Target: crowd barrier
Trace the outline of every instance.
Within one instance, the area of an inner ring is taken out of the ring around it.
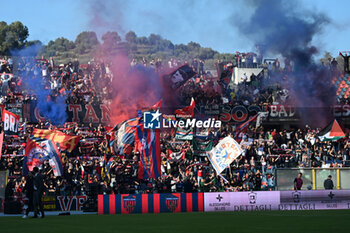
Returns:
[[[142,213],[155,213],[178,212],[204,212],[204,197],[203,193],[174,193],[170,194],[129,194],[107,195],[98,195],[98,214],[119,214]]]
[[[119,214],[142,213],[182,212],[190,212],[194,211],[203,212],[244,211],[296,210],[314,210],[337,209],[350,209],[350,190],[315,190],[305,191],[269,191],[235,192],[190,193],[156,194],[140,194],[104,195],[98,195],[98,214]]]

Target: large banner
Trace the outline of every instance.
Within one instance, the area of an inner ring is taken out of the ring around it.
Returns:
[[[172,193],[170,194],[135,194],[101,195],[98,196],[98,214],[120,214],[143,213],[151,213],[194,212],[203,212],[204,208],[203,205],[204,201],[204,197],[203,193]]]
[[[314,210],[337,209],[350,209],[350,190],[312,190],[308,191],[268,191],[236,192],[214,193],[204,193],[204,211],[254,211],[277,210]]]
[[[220,212],[225,211],[254,211],[261,210],[259,211],[274,210],[278,210],[280,202],[280,191],[259,191],[255,192],[236,192],[214,193],[204,193],[204,208],[205,212],[218,211]]]
[[[280,197],[280,201],[279,210],[313,210],[336,209],[350,209],[350,190],[328,190],[302,191],[281,191]]]
[[[221,105],[220,108],[220,114],[218,118],[218,119],[224,123],[241,123],[246,121],[251,117],[256,115],[260,112],[264,110],[259,106],[253,105],[248,106],[240,105],[231,105],[227,104],[225,105]]]
[[[290,105],[271,105],[267,106],[251,105],[248,106],[244,105],[238,105],[228,104],[214,105],[208,104],[195,107],[195,113],[199,116],[207,117],[211,118],[212,117],[222,121],[224,123],[241,123],[246,121],[260,112],[268,112],[267,120],[270,122],[291,121],[300,121],[300,114],[315,114],[315,112],[320,111],[341,118],[350,118],[350,105],[335,105],[331,107],[323,109],[311,108],[306,108],[302,109],[294,107]],[[91,122],[95,124],[104,123],[108,123],[111,115],[110,106],[103,104],[92,103],[94,104],[68,104],[66,110],[68,117],[67,122],[89,123]],[[23,108],[21,103],[17,104],[6,104],[5,108],[18,115],[23,118],[27,119],[31,122],[36,123],[41,120],[45,120],[40,114],[35,101],[33,101],[29,104],[24,104]]]
[[[68,122],[87,123],[91,122],[95,124],[104,123],[108,123],[111,115],[109,106],[104,104],[88,104],[84,105],[80,104],[68,104],[66,110],[68,117],[66,121]],[[30,122],[36,123],[40,121],[44,121],[46,119],[41,116],[38,108],[35,101],[32,101],[29,106],[24,108],[24,112],[25,118],[29,119]]]
[[[111,195],[98,195],[98,214],[119,214],[142,213],[184,212],[202,211],[209,212],[238,211],[259,211],[282,210],[314,210],[337,209],[350,209],[350,190],[313,190],[309,191],[260,191],[238,192],[219,192],[197,193],[183,193],[161,194],[133,194]]]

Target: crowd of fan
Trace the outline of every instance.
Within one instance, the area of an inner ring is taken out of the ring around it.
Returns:
[[[203,192],[222,191],[275,190],[275,169],[287,167],[340,167],[348,165],[350,144],[347,138],[337,142],[320,142],[316,135],[317,131],[306,127],[302,129],[282,130],[250,126],[241,142],[244,153],[225,170],[221,176],[217,176],[207,158],[194,155],[191,143],[178,143],[169,135],[163,136],[161,142],[162,160],[161,167],[162,175],[159,179],[138,180],[138,155],[133,153],[129,155],[113,156],[106,169],[104,158],[108,146],[105,139],[106,129],[101,125],[97,126],[80,124],[74,124],[61,130],[72,135],[81,135],[82,139],[75,150],[69,155],[62,154],[64,173],[62,177],[55,177],[47,161],[43,164],[42,173],[45,177],[45,185],[49,194],[56,195],[73,195],[86,194],[88,184],[97,184],[99,193]],[[23,58],[18,61],[16,72],[13,72],[15,62],[11,59],[1,61],[1,104],[30,101],[35,98],[28,90],[26,83],[34,78],[52,91],[52,95],[60,95],[65,92],[70,93],[67,99],[67,103],[91,103],[95,102],[108,103],[111,93],[113,75],[108,64],[101,60],[92,61],[87,65],[80,65],[77,59],[64,65],[56,65],[53,59],[34,59]],[[204,62],[194,59],[190,65],[200,74],[181,88],[180,94],[184,103],[188,103],[190,98],[194,97],[198,105],[230,103],[247,105],[252,104],[267,105],[276,102],[284,102],[288,97],[288,91],[282,87],[280,83],[272,83],[268,78],[271,72],[275,72],[280,69],[278,60],[263,64],[264,72],[245,81],[236,86],[223,87],[220,82],[213,79],[205,72]],[[26,140],[33,128],[51,128],[51,125],[41,121],[40,125],[26,123],[18,137],[5,137],[3,150],[0,162],[0,170],[8,170],[10,179],[7,190],[8,195],[20,195],[25,185],[25,179],[22,175],[23,152]],[[234,136],[235,125],[223,125],[221,129],[210,133],[210,137],[216,142],[228,135]],[[172,59],[163,64],[160,58],[149,63],[144,59],[139,63],[159,69],[163,66],[171,68],[187,63]],[[174,160],[168,159],[169,148],[176,151],[185,151],[185,160]],[[247,55],[252,61],[252,66],[259,61],[257,55]],[[132,60],[131,65],[136,65],[138,61]],[[285,69],[291,69],[287,62]]]

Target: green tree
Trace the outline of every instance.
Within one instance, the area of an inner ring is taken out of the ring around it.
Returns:
[[[75,43],[63,37],[59,37],[61,38],[58,38],[54,41],[51,40],[45,48],[45,54],[48,56],[54,56],[58,53],[66,52],[71,50],[75,48]]]
[[[47,46],[47,49],[52,50],[58,51],[60,52],[64,52],[75,48],[75,46],[74,42],[70,41],[67,39],[63,37],[59,37],[61,38],[58,38],[54,41],[50,40]]]
[[[153,45],[155,45],[161,41],[161,39],[162,39],[160,35],[152,34],[150,34],[148,39],[150,44]]]
[[[184,55],[188,53],[188,47],[186,45],[182,44],[177,44],[179,45],[175,45],[174,48],[174,56],[176,56],[178,58],[184,58]]]
[[[102,36],[103,44],[103,48],[108,51],[109,50],[114,49],[121,40],[121,38],[117,32],[111,32],[109,31]]]
[[[140,44],[146,45],[150,43],[149,42],[148,38],[143,36],[144,37],[137,37],[136,40],[137,43]]]
[[[189,42],[187,46],[189,51],[193,51],[194,52],[199,53],[199,50],[201,47],[199,43],[193,42],[191,42],[193,41]]]
[[[134,31],[131,31],[127,32],[125,36],[125,40],[130,43],[135,43],[136,41],[137,36],[136,35]]]
[[[203,60],[208,59],[213,59],[215,54],[218,53],[210,48],[200,48],[199,51],[198,57]]]
[[[99,45],[99,41],[98,41],[96,33],[91,31],[84,31],[78,35],[75,41],[75,45],[77,49],[78,52],[82,54],[87,52],[93,49],[98,45]]]
[[[7,23],[3,21],[1,22],[0,23],[0,54],[5,55],[9,55],[11,52],[11,50],[21,49],[25,44],[28,36],[29,35],[28,28],[18,21],[12,23],[8,25],[7,24]]]

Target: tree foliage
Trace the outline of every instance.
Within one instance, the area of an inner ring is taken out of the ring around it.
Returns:
[[[0,55],[10,55],[12,50],[17,50],[23,48],[26,42],[26,40],[29,35],[28,28],[18,21],[12,23],[8,25],[6,22],[2,21],[0,23]]]
[[[136,42],[136,37],[137,39],[136,33],[132,31],[128,31],[130,32],[126,33],[125,38],[126,41],[131,44]]]
[[[103,46],[108,49],[112,49],[116,47],[117,45],[121,40],[121,38],[117,32],[111,32],[109,31],[103,35],[102,38],[103,42]]]
[[[166,59],[174,58],[189,61],[194,58],[210,61],[210,64],[219,59],[224,60],[231,59],[232,54],[222,54],[210,48],[204,48],[198,43],[192,41],[187,44],[174,44],[170,41],[157,34],[150,34],[148,37],[144,36],[137,36],[134,31],[130,31],[125,34],[123,41],[120,35],[115,31],[107,31],[101,38],[101,45],[95,32],[91,31],[86,31],[82,32],[76,37],[75,41],[71,41],[66,38],[62,37],[49,41],[47,45],[43,45],[40,41],[26,41],[29,34],[27,27],[20,22],[14,22],[8,25],[7,23],[2,21],[0,24],[0,55],[9,55],[11,51],[23,49],[38,51],[37,55],[43,55],[47,57],[54,56],[58,59],[64,60],[72,57],[83,57],[87,59],[91,58],[97,54],[104,56],[113,56],[117,53],[127,51],[130,57],[138,59],[144,57],[148,60],[159,58]]]
[[[91,31],[84,31],[77,36],[75,41],[75,45],[77,49],[77,53],[78,52],[82,54],[87,52],[91,50],[96,47],[99,43],[96,33]]]

